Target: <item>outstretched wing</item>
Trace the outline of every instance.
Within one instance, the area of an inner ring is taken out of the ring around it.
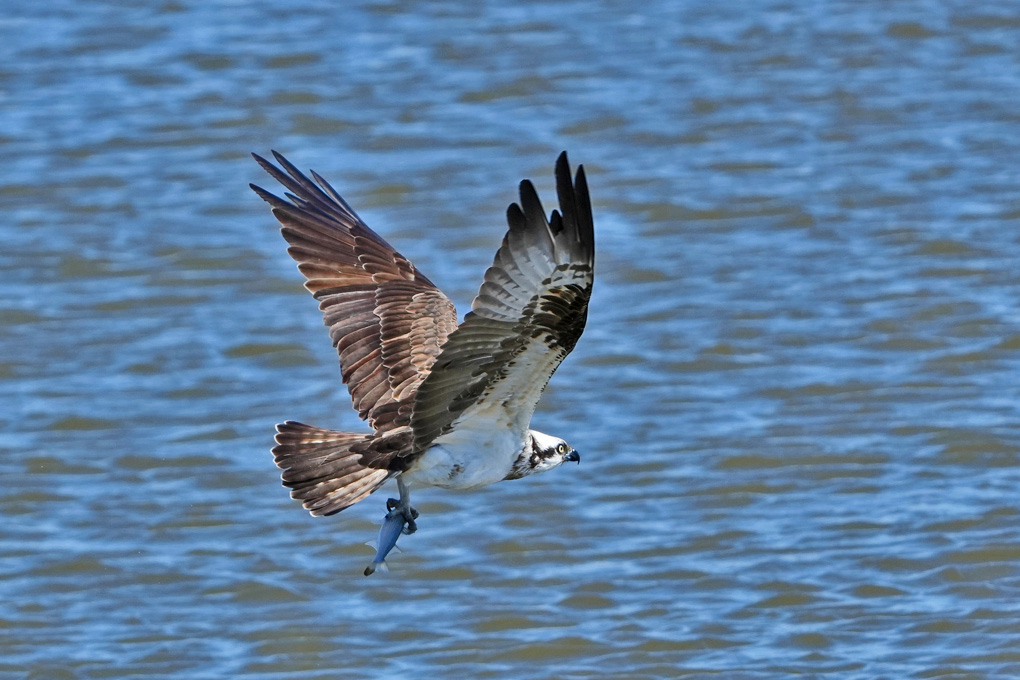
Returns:
[[[503,424],[524,433],[541,394],[556,368],[573,348],[584,328],[592,286],[594,266],[594,239],[591,206],[583,167],[579,167],[573,182],[565,151],[558,159],[555,172],[560,209],[547,218],[533,185],[527,179],[520,184],[520,204],[511,204],[507,212],[509,230],[463,323],[450,335],[432,369],[418,389],[411,420],[415,451],[422,451],[437,438],[450,431],[458,419],[477,409],[485,410],[487,419],[495,417]]]
[[[253,184],[251,188],[270,204],[289,246],[288,252],[298,263],[298,268],[306,278],[305,287],[319,300],[325,324],[339,353],[343,382],[347,384],[356,410],[379,433],[409,424],[415,390],[424,379],[448,337],[457,326],[456,310],[448,298],[380,236],[371,230],[327,182],[312,171],[315,184],[276,151],[272,153],[283,170],[253,153],[255,160],[289,191],[286,201]]]

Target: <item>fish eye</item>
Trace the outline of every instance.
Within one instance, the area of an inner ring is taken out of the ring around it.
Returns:
[[[560,443],[559,445],[558,443],[556,450],[559,454],[563,454],[567,452],[568,448],[566,444],[564,443]]]

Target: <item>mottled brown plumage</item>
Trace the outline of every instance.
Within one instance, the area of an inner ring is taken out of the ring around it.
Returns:
[[[333,514],[364,498],[391,476],[411,469],[425,451],[491,398],[514,412],[509,427],[523,438],[540,395],[559,363],[573,348],[584,327],[593,278],[594,240],[591,208],[583,167],[572,182],[565,152],[556,161],[556,183],[560,208],[548,218],[530,181],[520,184],[520,202],[507,210],[509,229],[464,322],[458,326],[454,304],[406,259],[364,223],[329,184],[312,171],[313,182],[278,153],[273,154],[282,169],[256,155],[258,163],[288,190],[286,201],[252,184],[252,188],[269,203],[310,290],[319,302],[357,413],[374,429],[372,434],[338,433],[289,421],[279,426],[274,456],[292,493],[313,514]]]
[[[290,245],[288,250],[306,279],[305,287],[319,300],[323,318],[340,358],[343,380],[348,386],[355,408],[377,433],[408,425],[414,390],[428,372],[447,337],[457,326],[456,310],[447,297],[391,246],[363,222],[329,184],[313,173],[321,187],[314,184],[281,155],[274,152],[275,158],[286,171],[286,175],[260,156],[254,156],[261,166],[290,191],[289,203],[254,185],[255,191],[273,207],[273,213],[283,226],[281,232]]]

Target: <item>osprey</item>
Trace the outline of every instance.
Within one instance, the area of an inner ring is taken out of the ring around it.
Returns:
[[[311,293],[318,300],[356,410],[374,431],[367,433],[340,432],[289,421],[278,425],[273,454],[284,484],[313,516],[332,515],[359,502],[395,476],[401,499],[388,501],[389,518],[400,512],[405,534],[414,532],[417,513],[410,505],[410,488],[420,485],[467,490],[548,470],[581,457],[566,441],[528,428],[544,386],[583,332],[593,280],[594,244],[592,211],[583,165],[572,180],[565,151],[554,166],[559,206],[548,218],[530,181],[524,179],[519,186],[520,201],[507,209],[509,228],[464,321],[458,325],[455,306],[428,278],[368,226],[326,181],[313,171],[314,183],[274,150],[279,167],[253,153],[255,160],[288,191],[287,201],[253,184],[251,189],[268,202]]]

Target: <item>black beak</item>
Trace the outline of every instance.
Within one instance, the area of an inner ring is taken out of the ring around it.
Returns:
[[[581,458],[579,453],[575,450],[572,450],[566,457],[565,455],[564,461],[568,461],[580,463]]]

